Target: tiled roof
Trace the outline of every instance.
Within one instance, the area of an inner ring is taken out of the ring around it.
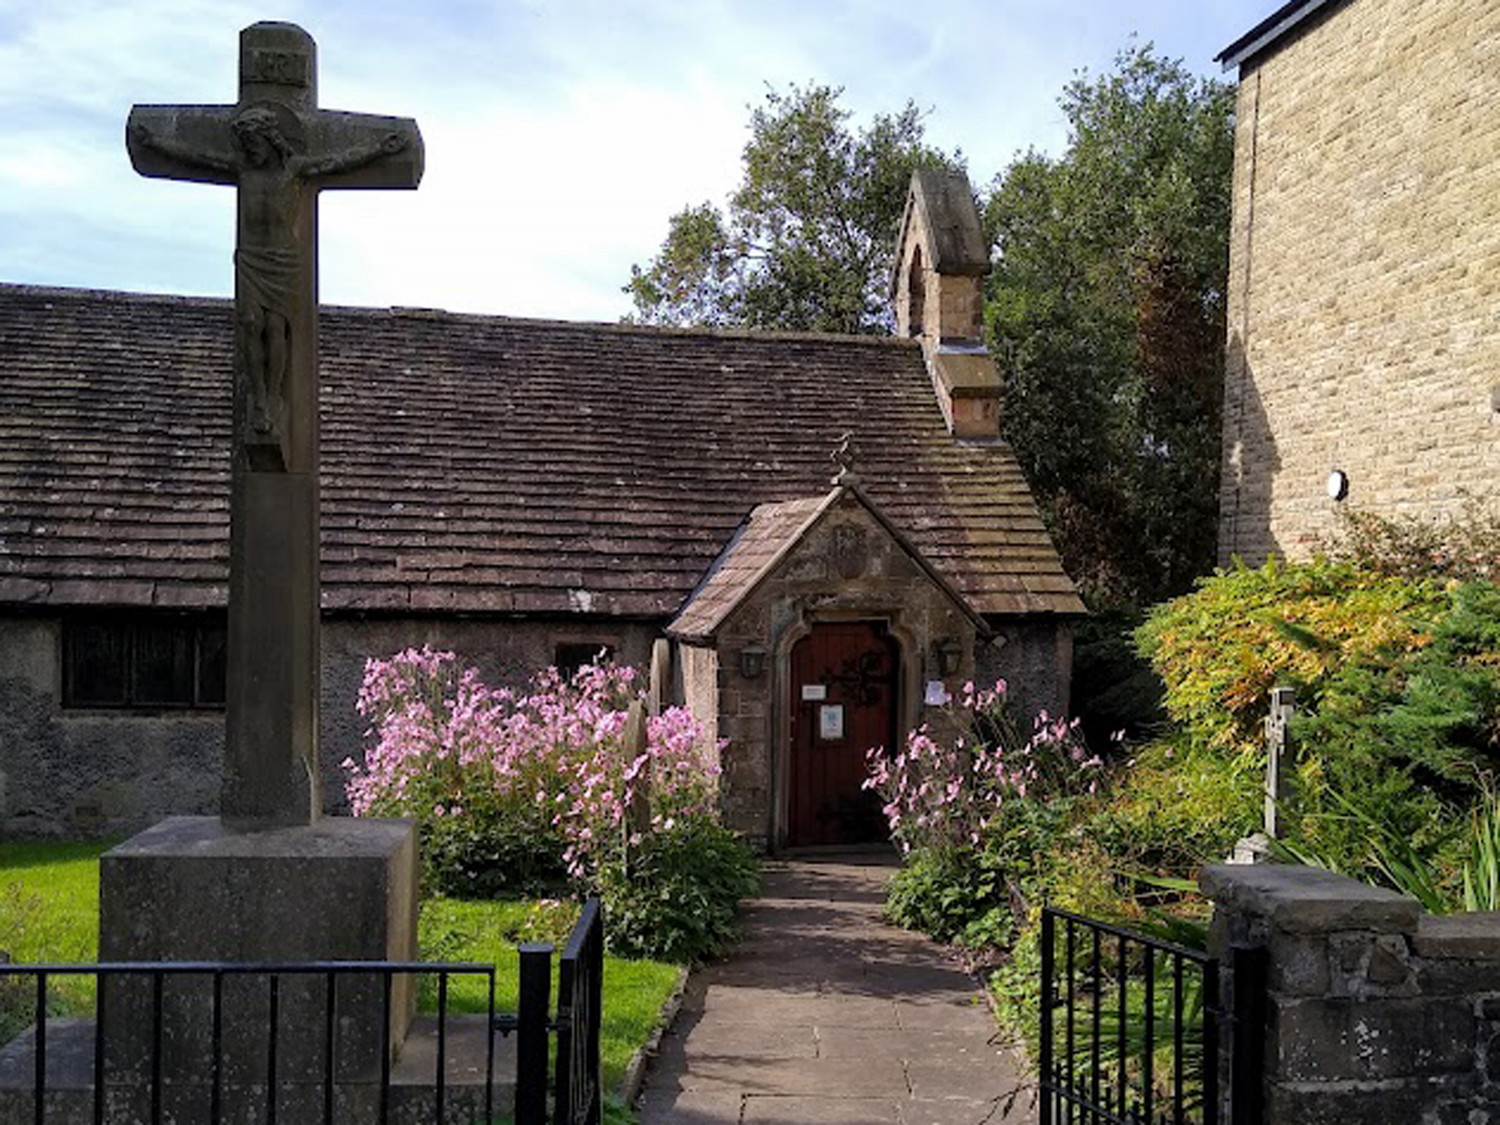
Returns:
[[[1082,608],[1046,536],[1016,462],[1003,442],[957,442],[946,433],[916,343],[888,339],[667,330],[394,310],[325,308],[321,315],[323,598],[326,609],[668,615],[677,610],[753,506],[826,491],[832,450],[844,430],[856,432],[866,491],[981,613],[1075,612]],[[219,606],[226,596],[231,307],[226,301],[0,285],[0,602]]]
[[[713,634],[733,610],[773,568],[782,555],[799,540],[825,508],[829,496],[811,498],[759,505],[754,509],[716,562],[713,569],[670,626],[670,633],[693,638],[705,638]]]

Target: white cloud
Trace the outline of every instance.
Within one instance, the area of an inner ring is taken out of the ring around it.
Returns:
[[[629,306],[621,290],[631,263],[650,260],[677,209],[703,200],[722,201],[738,179],[748,109],[770,85],[815,81],[846,87],[845,104],[862,119],[913,100],[930,109],[928,137],[945,148],[963,147],[976,183],[985,183],[1028,143],[1055,149],[1066,137],[1056,94],[1078,66],[1104,69],[1132,26],[1207,74],[1209,55],[1264,16],[1272,0],[1144,0],[1128,5],[1096,0],[1065,7],[1042,0],[934,0],[915,9],[895,0],[445,0],[420,7],[400,0],[292,0],[283,16],[301,22],[319,39],[321,101],[331,107],[416,116],[425,134],[428,171],[418,193],[327,193],[322,204],[321,284],[325,299],[347,303],[426,305],[521,315],[614,319]],[[141,180],[131,169],[123,147],[123,121],[132,102],[225,102],[234,100],[238,30],[263,13],[238,0],[70,0],[66,5],[0,0],[0,104],[9,140],[0,152],[0,279],[228,293],[233,194],[224,189]]]

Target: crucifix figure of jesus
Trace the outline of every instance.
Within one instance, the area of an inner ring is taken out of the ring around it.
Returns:
[[[235,262],[234,383],[226,749],[221,815],[232,826],[252,829],[311,823],[319,814],[318,705],[320,681],[316,201],[321,190],[333,188],[415,188],[422,177],[424,147],[414,120],[318,109],[315,43],[305,31],[289,23],[258,23],[241,32],[239,102],[221,106],[135,106],[127,123],[127,145],[135,169],[145,176],[235,185],[238,199]]]

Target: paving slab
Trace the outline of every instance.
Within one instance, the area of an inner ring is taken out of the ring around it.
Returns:
[[[888,1125],[900,1125],[901,1119],[897,1103],[891,1100],[860,1097],[775,1096],[747,1096],[741,1121],[743,1125]]]
[[[648,1073],[638,1108],[644,1125],[1034,1125],[1030,1085],[1017,1055],[1001,1040],[985,997],[975,981],[935,943],[883,923],[880,912],[895,858],[863,856],[770,861],[764,867],[764,892],[743,911],[743,939],[730,959],[692,974],[682,1008]]]

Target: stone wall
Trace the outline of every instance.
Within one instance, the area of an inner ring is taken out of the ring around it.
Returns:
[[[983,340],[983,276],[938,274],[929,256],[933,241],[921,208],[913,208],[899,252],[900,267],[897,277],[893,302],[896,311],[897,335],[922,337],[925,352],[934,350],[945,340]]]
[[[217,813],[224,742],[223,711],[69,710],[61,706],[61,622],[54,616],[0,618],[0,833],[22,835],[85,835],[136,831],[172,814]],[[657,627],[644,622],[450,620],[405,618],[324,620],[320,754],[326,810],[343,809],[343,759],[361,755],[365,725],[354,709],[366,659],[425,644],[459,652],[492,682],[521,686],[534,671],[551,663],[557,643],[582,642],[613,645],[618,659],[646,670]]]
[[[61,623],[56,617],[0,617],[0,835],[90,835],[141,828],[168,814],[198,814],[216,811],[224,743],[224,712],[64,710],[61,706]]]
[[[905,224],[898,249],[893,291],[897,335],[919,337],[937,400],[950,431],[957,437],[993,438],[999,433],[1000,381],[993,360],[983,348],[983,272],[938,272],[933,257],[938,241],[928,223],[970,225],[975,239],[979,239],[979,220],[965,179],[947,185],[949,191],[960,193],[927,201],[944,213],[934,219],[918,202],[920,172],[913,179]],[[987,270],[987,250],[977,242],[970,247],[981,270]],[[943,186],[933,182],[930,189],[941,194]]]
[[[995,632],[991,640],[978,642],[975,663],[975,682],[981,686],[991,686],[999,679],[1005,680],[1014,715],[1025,725],[1043,709],[1053,716],[1067,715],[1069,709],[1073,650],[1071,625],[1065,620],[1033,618],[1029,619],[998,619],[990,623]]]
[[[719,656],[716,648],[684,645],[677,646],[677,662],[681,669],[682,701],[703,726],[701,750],[704,760],[723,767],[718,746],[719,736]]]
[[[1461,510],[1463,492],[1491,496],[1500,470],[1500,337],[1493,324],[1500,286],[1500,5],[1452,0],[1362,0],[1341,5],[1242,70],[1238,101],[1230,271],[1220,558],[1258,563],[1270,554],[1300,556],[1335,526],[1335,503],[1326,496],[1327,478],[1336,469],[1349,476],[1348,505],[1362,510],[1433,517]]]
[[[1206,867],[1199,881],[1216,906],[1209,950],[1228,964],[1234,950],[1259,949],[1268,953],[1267,1017],[1263,1029],[1226,1025],[1229,1050],[1235,1050],[1234,1036],[1263,1035],[1265,1064],[1264,1089],[1267,1125],[1343,1125],[1348,1122],[1397,1122],[1415,1125],[1473,1125],[1500,1120],[1500,913],[1439,916],[1424,914],[1414,900],[1315,868],[1276,865]],[[1225,1008],[1233,1011],[1234,975],[1224,973]]]

